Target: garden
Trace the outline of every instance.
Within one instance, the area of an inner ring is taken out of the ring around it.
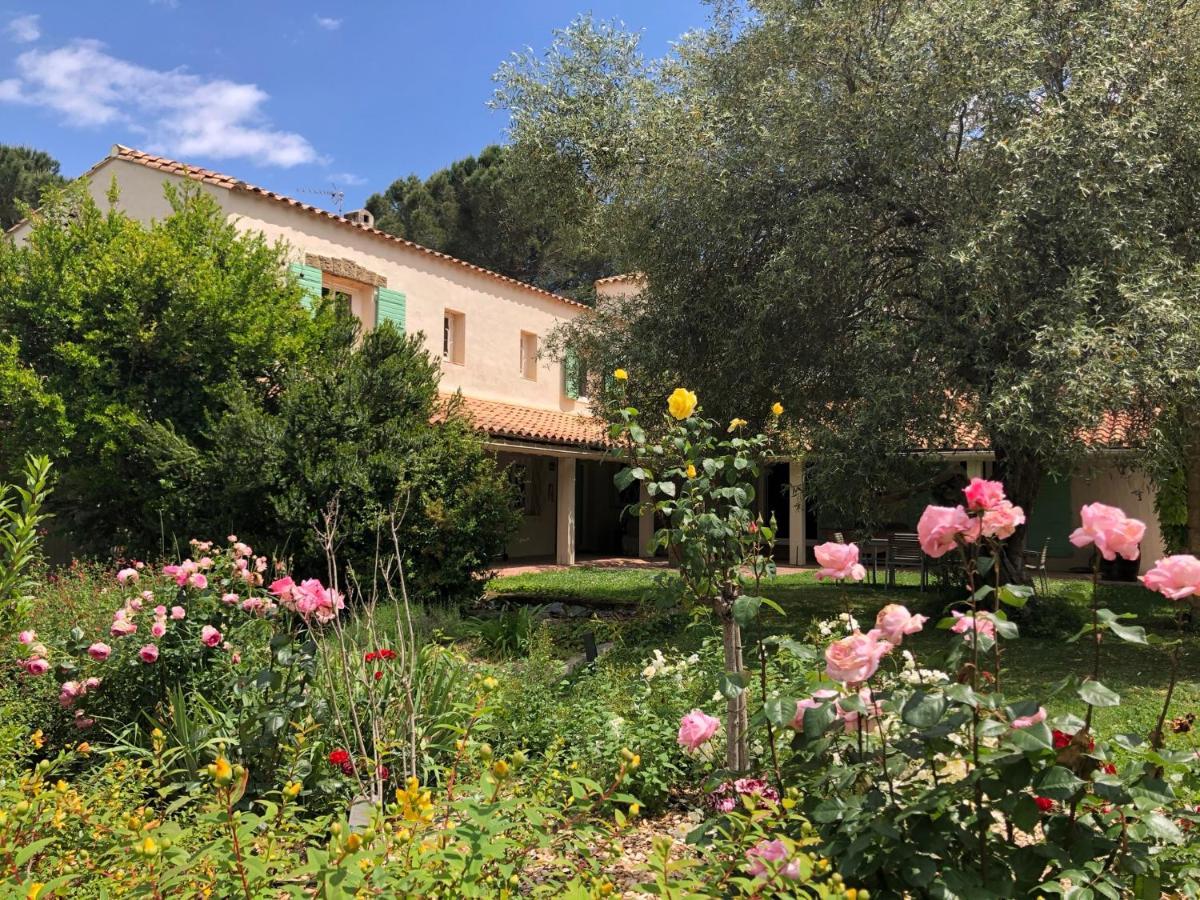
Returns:
[[[1144,524],[1103,503],[1084,506],[1071,542],[1096,551],[1093,578],[1055,582],[1044,596],[1004,578],[1001,544],[1025,518],[999,482],[973,479],[956,506],[928,506],[917,529],[926,555],[954,560],[957,576],[939,593],[867,586],[854,543],[818,545],[819,570],[780,577],[773,563],[775,524],[756,513],[754,484],[779,435],[777,404],[761,432],[704,418],[695,393],[680,388],[652,415],[622,407],[611,432],[626,450],[618,484],[645,483],[649,499],[637,512],[661,516],[656,542],[672,556],[669,570],[580,570],[493,579],[481,604],[446,604],[410,587],[402,508],[381,517],[370,567],[341,558],[337,506],[327,509],[316,532],[325,565],[294,566],[230,535],[199,536],[173,554],[44,568],[38,544],[54,476],[49,460],[35,458],[3,496],[4,663],[10,674],[0,697],[0,866],[13,896],[362,896],[1135,897],[1194,896],[1200,888],[1200,761],[1196,730],[1200,560],[1181,554],[1158,560],[1137,586],[1100,583],[1100,559],[1136,558]],[[568,616],[536,599],[573,596],[585,614]],[[609,650],[593,663],[570,658],[593,640]]]

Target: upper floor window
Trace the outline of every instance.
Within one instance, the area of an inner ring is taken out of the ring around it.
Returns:
[[[348,292],[337,287],[323,286],[321,292],[322,298],[326,300],[332,299],[336,304],[348,310],[352,309],[352,295]]]
[[[443,358],[450,363],[462,365],[465,359],[465,316],[460,312],[447,309],[444,313],[443,330]]]
[[[523,377],[530,380],[537,381],[537,367],[538,339],[536,334],[529,332],[522,331],[520,335],[520,353],[519,360],[520,372]]]

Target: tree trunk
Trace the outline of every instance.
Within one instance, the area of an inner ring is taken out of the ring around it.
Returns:
[[[748,766],[748,751],[747,740],[748,720],[746,690],[740,690],[736,697],[727,701],[727,768],[733,772],[743,772]],[[720,617],[722,622],[725,672],[731,674],[744,674],[744,668],[740,627],[732,615],[732,606],[736,593],[723,597]]]
[[[1186,545],[1187,553],[1200,557],[1200,439],[1191,443],[1186,456],[1185,469],[1186,501]]]
[[[993,437],[992,441],[996,456],[996,478],[1004,483],[1006,495],[1016,505],[1022,508],[1028,520],[1033,514],[1042,475],[1041,463],[1031,454],[1025,451],[1007,449]],[[1024,552],[1026,548],[1027,525],[1019,525],[1013,535],[1004,543],[1001,557],[1005,581],[1015,584],[1023,584],[1031,581],[1024,568]]]

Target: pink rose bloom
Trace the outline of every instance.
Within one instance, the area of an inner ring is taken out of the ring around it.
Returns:
[[[240,557],[248,557],[252,555],[252,548],[247,544],[240,542],[234,542],[233,548],[236,555]]]
[[[60,686],[59,702],[61,707],[65,709],[73,705],[77,699],[83,692],[83,689],[77,681],[66,681]]]
[[[1140,578],[1146,587],[1162,594],[1170,600],[1177,601],[1200,593],[1200,560],[1189,554],[1177,554],[1157,560],[1153,568]]]
[[[221,598],[221,603],[228,605],[234,605],[238,603],[239,599],[239,595],[235,593],[224,593]]]
[[[977,612],[974,618],[954,609],[951,615],[958,620],[951,628],[952,633],[963,634],[975,630],[987,637],[994,638],[996,633],[995,625],[990,616],[985,612]]]
[[[154,601],[155,597],[154,593],[148,590],[142,592],[141,597],[143,601],[150,602]]]
[[[231,660],[232,664],[236,665],[240,663],[241,659],[240,652],[234,651],[231,655]]]
[[[212,648],[220,644],[222,640],[222,635],[220,631],[211,625],[204,625],[201,630],[201,642],[206,646]]]
[[[167,628],[165,619],[157,619],[151,627],[151,633],[154,638],[161,638],[165,635]]]
[[[1146,526],[1142,521],[1127,517],[1121,509],[1100,503],[1093,503],[1081,507],[1081,526],[1070,535],[1070,542],[1079,548],[1093,543],[1106,561],[1112,561],[1119,555],[1129,560],[1136,560],[1139,556],[1139,544],[1144,535]]]
[[[136,633],[137,629],[137,625],[129,621],[122,616],[115,618],[110,629],[110,635],[117,637],[124,637]]]
[[[854,543],[842,544],[834,542],[828,542],[814,547],[815,558],[822,567],[816,574],[818,581],[826,578],[837,579],[848,579],[861,582],[866,576],[865,568],[859,563],[859,549]]]
[[[877,730],[883,714],[882,705],[877,701],[873,701],[871,692],[865,688],[859,690],[859,698],[866,708],[866,714],[853,710],[843,709],[839,702],[838,707],[838,712],[844,723],[844,730],[846,734],[854,734],[858,732],[860,719],[865,715],[865,719],[862,723],[862,729],[865,733]]]
[[[880,640],[877,632],[872,631],[867,634],[857,632],[845,638],[832,642],[826,650],[826,673],[831,680],[852,684],[856,684],[864,682],[874,675],[883,656],[892,650],[892,644],[886,641]]]
[[[1009,500],[1002,500],[994,507],[984,513],[982,519],[982,534],[1004,540],[1012,536],[1017,526],[1025,522],[1026,518],[1022,508],[1014,505]]]
[[[188,574],[181,565],[172,565],[163,566],[163,574],[174,579],[179,586],[185,584]]]
[[[86,679],[85,680],[82,685],[82,693],[86,693],[97,689],[103,681],[98,677],[93,676]]]
[[[264,607],[266,601],[261,598],[252,597],[242,601],[241,606],[242,610],[251,613],[257,612]]]
[[[30,675],[40,676],[46,674],[49,670],[50,666],[46,659],[39,657],[36,657],[25,660],[22,665]]]
[[[783,841],[777,839],[770,841],[762,841],[746,852],[746,857],[749,862],[748,873],[754,877],[769,877],[774,869],[782,877],[793,881],[800,877],[800,868],[798,862],[791,859],[787,846]],[[768,863],[772,864],[769,868]]]
[[[36,639],[36,631],[31,629],[24,630],[19,633],[18,638],[20,643],[26,645],[32,644]]]
[[[198,568],[204,570],[211,568],[213,565],[213,561],[209,556],[205,556],[198,560],[197,563]]]
[[[879,611],[876,620],[876,628],[884,640],[893,645],[899,645],[904,635],[910,635],[921,631],[927,617],[923,615],[912,615],[904,606],[896,604],[888,604]]]
[[[83,710],[76,710],[74,722],[75,727],[80,730],[87,730],[94,726],[95,720],[85,715]]]
[[[145,663],[150,664],[156,662],[159,656],[159,651],[156,645],[152,644],[147,644],[140,648],[138,652],[139,658]]]
[[[712,738],[718,730],[720,723],[718,719],[709,715],[698,709],[694,709],[682,718],[677,739],[678,743],[689,750],[696,750]]]
[[[183,620],[186,616],[186,611],[182,606],[176,605],[170,609],[170,618],[174,620]]]
[[[813,693],[811,697],[797,701],[797,707],[795,716],[789,724],[794,730],[802,730],[806,710],[818,708],[831,701],[835,700],[839,695],[837,691],[826,689],[822,689]]]
[[[202,590],[206,588],[208,583],[206,576],[200,573],[195,573],[189,576],[188,581],[189,585],[195,589]]]
[[[290,576],[285,576],[272,582],[268,589],[270,593],[281,598],[290,597],[297,585]]]
[[[138,570],[134,568],[124,568],[117,572],[116,578],[121,585],[125,585],[127,582],[132,583],[136,583],[140,576]]]
[[[969,485],[963,490],[967,503],[967,508],[976,511],[984,511],[993,509],[1006,499],[1002,482],[985,480],[977,477],[971,479]]]
[[[160,605],[155,607],[153,611],[156,617],[165,618],[167,614],[167,609],[164,605]]]
[[[930,557],[938,558],[956,547],[959,539],[968,543],[973,541],[978,537],[979,523],[971,518],[962,506],[948,507],[929,505],[921,515],[917,527],[919,541],[923,551]]]
[[[88,651],[89,656],[95,660],[100,661],[105,661],[111,653],[110,646],[102,642],[96,642],[89,646]]]
[[[1021,729],[1028,728],[1045,721],[1047,717],[1047,712],[1043,707],[1039,707],[1037,711],[1031,715],[1014,718],[1011,723],[1012,728],[1017,729]]]
[[[127,609],[131,612],[137,612],[141,610],[143,606],[143,600],[139,598],[131,598],[126,602]]]

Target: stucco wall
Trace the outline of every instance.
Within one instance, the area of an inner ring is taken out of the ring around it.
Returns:
[[[429,352],[441,360],[443,310],[452,309],[465,314],[465,364],[443,363],[442,390],[460,390],[471,396],[548,409],[587,411],[586,403],[565,397],[560,363],[539,359],[536,381],[524,378],[520,370],[520,335],[523,330],[539,334],[539,346],[553,327],[585,311],[580,308],[422,253],[373,234],[256,195],[188,181],[214,196],[240,228],[259,231],[269,240],[286,242],[291,259],[302,263],[306,253],[349,259],[387,279],[387,287],[406,294],[406,328],[409,333],[423,332]],[[107,160],[92,177],[90,190],[103,207],[113,177],[120,187],[120,208],[142,221],[165,217],[171,211],[163,193],[163,181],[182,183],[184,179],[120,159]],[[356,310],[369,326],[373,325],[373,307],[356,302]]]

